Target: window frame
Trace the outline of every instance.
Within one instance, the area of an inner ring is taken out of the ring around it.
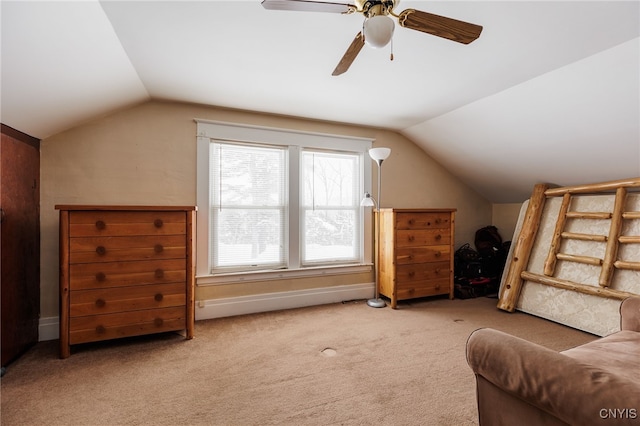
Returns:
[[[360,185],[362,192],[371,192],[371,162],[366,154],[372,145],[374,139],[250,125],[199,119],[195,119],[197,126],[197,163],[196,167],[197,191],[197,206],[196,277],[199,285],[209,285],[224,284],[249,280],[264,280],[361,272],[369,271],[372,263],[372,233],[366,231],[372,228],[372,215],[365,209],[361,209],[362,234],[360,240],[361,262],[333,265],[303,266],[299,255],[301,246],[299,213],[289,214],[288,242],[289,246],[289,267],[285,269],[212,273],[210,232],[211,222],[209,195],[210,197],[210,149],[212,140],[223,142],[276,145],[287,146],[289,151],[289,175],[298,177],[289,179],[289,204],[299,206],[301,171],[299,161],[302,149],[306,148],[340,152],[354,152],[360,154],[362,181]]]

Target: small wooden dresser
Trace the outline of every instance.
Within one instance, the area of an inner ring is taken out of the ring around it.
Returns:
[[[195,207],[57,205],[60,215],[60,358],[70,356],[70,345],[116,338],[170,331],[185,330],[187,339],[193,338],[194,320],[194,280]]]
[[[395,309],[399,300],[446,294],[453,299],[453,257],[455,209],[384,209],[380,211],[379,271],[380,293],[391,299],[391,307]]]

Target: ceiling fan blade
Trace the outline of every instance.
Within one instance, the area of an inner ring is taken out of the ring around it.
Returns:
[[[324,2],[320,1],[296,0],[263,0],[262,5],[265,9],[274,10],[304,11],[315,12],[344,13],[352,13],[357,10],[356,6],[349,4]]]
[[[477,39],[482,31],[483,27],[478,25],[465,22],[413,9],[407,9],[398,15],[398,21],[400,26],[420,31],[461,43],[468,44]]]
[[[362,32],[359,32],[354,39],[343,56],[338,64],[332,74],[333,76],[337,76],[347,71],[357,56],[364,45],[364,38]]]

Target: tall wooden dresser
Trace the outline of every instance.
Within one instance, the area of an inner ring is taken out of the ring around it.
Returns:
[[[421,297],[448,294],[451,299],[454,293],[453,280],[453,269],[455,209],[380,209],[379,271],[379,293],[391,299],[391,307],[396,309],[397,301]]]
[[[67,358],[70,354],[71,345],[102,340],[170,331],[186,330],[186,339],[192,339],[194,326],[195,228],[195,207],[57,205],[60,215],[60,358]]]

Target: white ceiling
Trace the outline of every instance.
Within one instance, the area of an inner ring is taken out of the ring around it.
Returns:
[[[519,202],[527,198],[537,181],[565,185],[640,176],[640,3],[636,1],[402,1],[397,11],[410,7],[484,26],[480,38],[468,46],[396,26],[393,45],[395,59],[389,62],[389,48],[375,50],[365,46],[347,73],[334,78],[331,73],[362,25],[362,16],[264,10],[259,0],[211,1],[1,1],[0,6],[2,30],[1,123],[41,139],[96,117],[150,99],[166,99],[386,128],[402,132],[465,182],[492,202]]]

